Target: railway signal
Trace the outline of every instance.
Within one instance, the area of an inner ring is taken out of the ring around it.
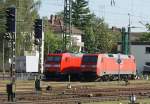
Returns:
[[[16,86],[15,88],[16,84],[15,85],[16,77],[16,73],[15,75],[16,69],[15,70],[16,64],[16,8],[15,6],[11,6],[11,7],[6,8],[6,25],[5,23],[6,27],[6,31],[7,33],[5,34],[5,38],[6,37],[10,40],[11,46],[11,56],[10,71],[11,81],[12,85],[12,89],[14,89],[13,94],[15,94],[15,90]]]
[[[40,74],[43,69],[43,64],[42,66],[43,61],[41,60],[43,60],[44,46],[44,40],[43,42],[44,37],[43,26],[43,20],[41,19],[36,19],[34,23],[34,30],[35,36],[34,34],[35,41],[35,45],[39,46],[38,47],[39,55],[39,72]]]
[[[6,8],[6,30],[8,35],[9,33],[9,36],[5,35],[6,36],[9,38],[11,39],[9,39],[11,43],[11,47],[12,51],[11,58],[12,60],[10,69],[11,73],[11,76],[14,81],[15,81],[15,60],[16,54],[15,56],[16,50],[15,52],[16,42],[16,7],[15,6],[11,6],[11,7]]]
[[[6,9],[6,28],[7,32],[16,32],[16,8],[14,7],[10,7]]]
[[[43,22],[42,19],[36,19],[35,22],[34,29],[35,35],[35,39],[42,39],[43,26]]]

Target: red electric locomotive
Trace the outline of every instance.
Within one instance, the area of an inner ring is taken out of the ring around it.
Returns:
[[[120,78],[133,78],[133,77],[136,73],[136,65],[134,57],[130,55],[125,55],[119,54],[119,60],[118,58],[118,54],[86,54],[82,56],[81,71],[83,78],[92,80],[98,78],[104,80],[112,80]]]
[[[68,78],[68,75],[72,76],[74,75],[78,75],[80,74],[80,70],[81,60],[82,55],[69,53],[61,53],[57,54],[48,54],[47,58],[45,62],[45,68],[44,72],[46,79],[55,78],[62,78],[60,79]]]
[[[64,68],[68,67],[67,61],[71,56],[71,54],[69,53],[61,53],[57,54],[48,54],[46,59],[45,64],[44,72],[46,79],[55,78],[60,78],[61,74],[61,72]]]
[[[80,80],[81,74],[80,66],[81,64],[82,54],[71,54],[71,57],[66,60],[65,64],[69,65],[68,66],[64,68],[62,68],[61,73],[63,77],[64,75],[64,79],[68,79],[70,75],[70,79],[73,80]]]

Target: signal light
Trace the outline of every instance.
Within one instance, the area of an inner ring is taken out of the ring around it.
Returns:
[[[9,32],[16,32],[16,8],[14,7],[10,7],[6,9],[6,31]]]
[[[43,26],[43,22],[42,19],[36,19],[35,22],[34,29],[35,35],[35,39],[42,39]]]

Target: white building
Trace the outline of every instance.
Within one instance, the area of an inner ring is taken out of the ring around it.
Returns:
[[[142,71],[146,71],[145,70],[150,72],[150,42],[132,42],[130,47],[131,49],[131,53],[135,58],[137,66],[137,72],[140,74],[144,72]],[[119,44],[118,50],[120,51],[121,49]]]
[[[81,48],[84,47],[84,43],[82,41],[82,36],[83,32],[75,27],[73,26],[72,25],[72,29],[71,32],[72,30],[71,38],[71,42],[72,46],[78,47],[78,52],[81,52]],[[63,19],[60,17],[51,15],[50,18],[49,22],[52,29],[55,34],[61,35],[62,38],[63,36],[63,24],[64,26]]]
[[[38,64],[39,60],[39,57],[37,56],[20,56],[16,57],[16,72],[23,73],[31,73],[36,72],[37,74],[38,70],[38,66],[39,62]]]
[[[132,42],[131,49],[131,54],[135,56],[137,67],[138,73],[140,73],[144,71],[145,70],[147,70],[145,66],[148,66],[146,67],[150,66],[150,42]]]

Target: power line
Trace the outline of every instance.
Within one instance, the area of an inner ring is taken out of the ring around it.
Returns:
[[[105,11],[106,13],[115,15],[119,15],[128,16],[128,12],[124,13],[126,12],[122,13],[124,12],[117,12],[109,11]],[[136,17],[148,19],[150,18],[139,15],[130,14],[131,17]],[[93,11],[100,12],[104,12],[102,11],[93,9]]]
[[[136,10],[135,12],[134,7],[136,7],[139,3],[140,2],[136,3],[138,2],[135,3],[133,0],[130,2],[131,6],[132,7],[126,8],[124,8],[118,5],[116,5],[116,2],[118,2],[114,0],[110,0],[115,9],[118,10],[115,8],[123,9],[123,11],[127,11],[125,12],[117,12],[112,10],[110,11],[106,10],[108,9],[107,7],[111,8],[109,7],[111,7],[110,4],[104,4],[103,8],[105,9],[101,10],[100,9],[98,10],[92,9],[92,5],[96,5],[94,2],[90,2],[93,0],[88,0],[89,4],[88,7],[89,5],[90,10],[97,14],[98,13],[104,13],[103,16],[105,17],[106,14],[109,14],[122,16],[126,16],[125,18],[129,17],[128,16],[128,13],[132,14],[130,15],[132,19],[132,24],[134,23],[138,23],[138,21],[149,21],[148,14],[147,16],[142,12],[143,15],[138,15],[138,13],[134,14],[133,13],[138,11]],[[65,0],[58,0],[56,1],[51,3],[47,1],[44,5],[48,5],[56,7],[61,7],[59,8],[61,12],[62,9],[63,10],[64,3],[63,1]],[[56,11],[55,9],[52,10],[48,9],[46,10],[44,10],[44,12],[47,11],[51,11],[55,13],[59,12],[59,10]],[[142,2],[142,6],[148,3],[148,1],[143,2],[145,3]],[[113,19],[109,17],[106,17],[110,19],[106,19],[108,20],[112,19],[111,20]],[[144,8],[148,8],[148,6],[144,6]],[[121,20],[120,22],[122,23]],[[93,6],[95,7],[97,6]],[[139,7],[141,7],[140,5]],[[114,18],[113,20],[115,20]],[[116,20],[115,22],[117,22]],[[99,15],[100,17],[100,14]]]
[[[117,15],[127,15],[129,12],[126,13],[121,13],[121,12],[105,11],[107,14],[108,12],[112,14],[117,14]],[[63,10],[63,4],[57,4],[57,3],[50,4],[48,1],[46,4],[43,5],[51,5],[51,6],[55,6],[56,7],[56,6],[59,6],[62,7]],[[145,18],[146,17],[140,16],[140,15],[133,15],[133,13],[131,14],[131,16],[140,17],[140,18]],[[127,9],[127,8],[122,8],[123,7],[115,6],[115,8],[120,8],[120,9]],[[98,11],[94,9],[93,11]],[[46,11],[50,11],[47,9]],[[131,13],[131,10],[130,10],[130,13]],[[107,5],[105,7],[107,7]],[[59,0],[56,0],[59,1]],[[62,1],[63,1],[63,0]],[[132,7],[133,8],[133,7]],[[105,8],[106,9],[106,8]],[[129,8],[128,8],[129,9]],[[92,10],[92,9],[91,9]],[[104,11],[103,11],[104,12]]]
[[[103,11],[93,9],[90,10],[96,12],[96,11],[99,12],[103,12],[115,15],[122,15],[127,16],[128,14],[128,12],[124,13],[120,12],[106,11],[107,10]],[[148,19],[150,18],[139,15],[135,15],[131,14],[132,17],[137,17],[147,19]],[[47,10],[43,10],[46,11],[50,11],[48,8]],[[52,5],[55,6],[57,5]],[[63,6],[62,9],[63,11]],[[48,5],[48,4],[47,3],[47,5]],[[59,11],[59,10],[58,9],[58,11]]]
[[[57,6],[63,6],[64,3],[63,2],[64,0],[58,0],[56,1],[56,0],[51,0],[51,2],[54,1],[53,3],[48,2],[49,0],[47,0],[47,1],[46,0],[44,1],[45,4],[44,5],[53,5],[56,6],[57,5]],[[142,4],[141,3],[137,3],[138,1],[136,1],[136,6],[140,7],[142,5],[142,8],[149,7],[149,2],[148,2],[149,0],[146,0],[146,2],[143,2],[143,0],[142,0]],[[118,6],[118,5],[116,6],[116,1],[115,0],[110,0],[113,6],[115,4],[115,8],[123,8]],[[135,3],[133,2],[133,0],[131,1],[132,3],[131,3],[131,7],[132,5],[135,5]],[[93,2],[89,2],[93,0],[87,0],[91,5]],[[110,4],[105,4],[108,7],[110,6]],[[59,1],[61,1],[61,3],[59,4]],[[124,8],[124,9],[129,9],[129,8]],[[144,3],[144,5],[142,5]],[[56,3],[56,2],[58,2]],[[94,1],[94,0],[93,1]],[[45,1],[46,1],[46,2]],[[141,2],[141,1],[140,1]],[[95,5],[95,4],[94,4]]]

